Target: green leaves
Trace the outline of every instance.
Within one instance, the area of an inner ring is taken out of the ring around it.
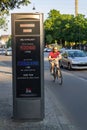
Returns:
[[[63,45],[65,42],[70,43],[68,42],[79,43],[79,42],[83,43],[83,41],[87,41],[87,18],[85,18],[85,16],[81,14],[77,15],[79,16],[74,17],[74,15],[64,14],[60,14],[59,11],[55,10],[51,10],[49,13],[49,15],[47,19],[44,23],[45,31],[46,38],[45,39],[47,38],[47,34],[49,37],[49,35],[51,36],[53,40],[52,41],[53,43],[56,39],[59,44],[61,40]]]
[[[28,5],[30,2],[30,0],[0,0],[0,9],[1,11],[14,9],[14,8],[18,8],[22,5]]]
[[[8,21],[6,19],[6,15],[9,15],[9,10],[11,10],[15,8],[20,8],[20,6],[25,6],[23,5],[28,6],[26,5],[30,4],[30,0],[0,0],[0,29],[2,29],[6,30],[7,29],[7,25]]]

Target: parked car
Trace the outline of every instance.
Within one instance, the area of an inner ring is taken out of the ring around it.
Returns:
[[[5,49],[4,48],[0,48],[0,55],[4,55],[5,53]]]
[[[50,48],[44,48],[44,52],[49,52],[53,49]]]
[[[62,59],[60,64],[61,66],[69,69],[69,70],[72,69],[87,69],[87,57],[86,53],[81,50],[76,50],[78,49],[74,50],[76,49],[68,49],[63,52],[65,53],[62,53]]]
[[[6,48],[6,52],[5,55],[10,56],[12,56],[12,48],[8,48],[7,50]]]
[[[64,48],[62,48],[59,50],[61,54],[65,52],[66,49]]]

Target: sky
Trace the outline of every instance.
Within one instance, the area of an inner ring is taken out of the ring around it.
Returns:
[[[61,14],[71,14],[75,15],[75,0],[30,0],[31,2],[32,3],[27,6],[23,6],[19,9],[15,9],[9,12],[11,13],[9,14],[14,13],[26,13],[39,12],[44,14],[44,21],[48,16],[48,12],[49,14],[50,10],[55,9],[59,11],[60,11]],[[78,0],[78,13],[80,14],[84,14],[87,18],[87,10],[86,8],[87,4],[87,0]],[[3,35],[11,34],[11,16],[9,16],[8,19],[9,19],[8,28],[7,32],[0,31],[0,35],[1,35],[5,34]],[[35,10],[31,9],[34,7],[32,6],[35,6]]]

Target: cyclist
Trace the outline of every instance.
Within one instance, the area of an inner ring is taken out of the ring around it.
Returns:
[[[59,60],[63,58],[62,57],[59,51],[58,52],[58,48],[54,46],[51,52],[49,53],[48,58],[48,59],[50,63],[50,67],[51,65],[50,70],[51,74],[53,74],[53,70],[55,65],[59,68]]]

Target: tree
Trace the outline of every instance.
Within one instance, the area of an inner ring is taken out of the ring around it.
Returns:
[[[86,32],[87,26],[87,21],[85,17],[83,16],[85,15],[80,14],[77,16],[72,18],[70,22],[69,23],[70,26],[69,27],[66,31],[66,36],[65,34],[66,40],[66,41],[71,42],[79,43],[83,43],[84,40],[86,40],[86,36],[87,36]]]
[[[11,10],[15,8],[20,8],[21,5],[28,5],[30,2],[30,0],[0,0],[0,10],[2,11],[6,11],[7,9],[7,11]]]
[[[20,8],[21,5],[26,5],[27,6],[30,2],[30,0],[0,0],[0,29],[3,29],[3,27],[5,31],[7,29],[7,25],[8,21],[6,21],[6,16],[9,15],[9,11],[15,8]]]
[[[64,14],[60,14],[59,11],[53,10],[51,10],[48,17],[44,23],[45,33],[45,37],[47,37],[47,34],[49,37],[49,34],[52,38],[53,39],[52,42],[56,40],[58,41],[56,42],[62,44],[62,46],[65,46],[66,42],[68,44],[73,43],[77,43],[75,44],[81,43],[85,43],[87,40],[87,18],[85,18],[85,15],[81,14],[77,14],[79,15],[75,17],[74,15]],[[48,40],[46,38],[44,39]]]
[[[5,31],[7,28],[7,23],[6,19],[3,15],[1,16],[0,17],[0,29],[4,28]]]
[[[7,48],[12,47],[12,43],[11,36],[9,36],[9,38],[7,42],[6,41],[6,46]]]
[[[52,43],[53,38],[52,40],[52,34],[51,36],[50,34],[46,36],[46,39],[47,43]]]
[[[44,23],[45,33],[46,38],[45,36],[46,42],[48,42],[49,36],[51,37],[50,40],[51,38],[50,42],[55,42],[56,38],[55,40],[54,29],[54,23],[56,19],[60,16],[60,12],[54,9],[52,10],[50,10],[49,14],[48,12],[48,17]]]
[[[68,30],[70,27],[69,21],[72,19],[73,15],[61,14],[60,17],[57,18],[54,23],[54,35],[55,37],[59,42],[61,45],[62,43],[63,47],[66,40],[66,34]],[[66,30],[67,30],[67,31],[66,32]],[[69,34],[69,36],[70,36],[70,35]]]

